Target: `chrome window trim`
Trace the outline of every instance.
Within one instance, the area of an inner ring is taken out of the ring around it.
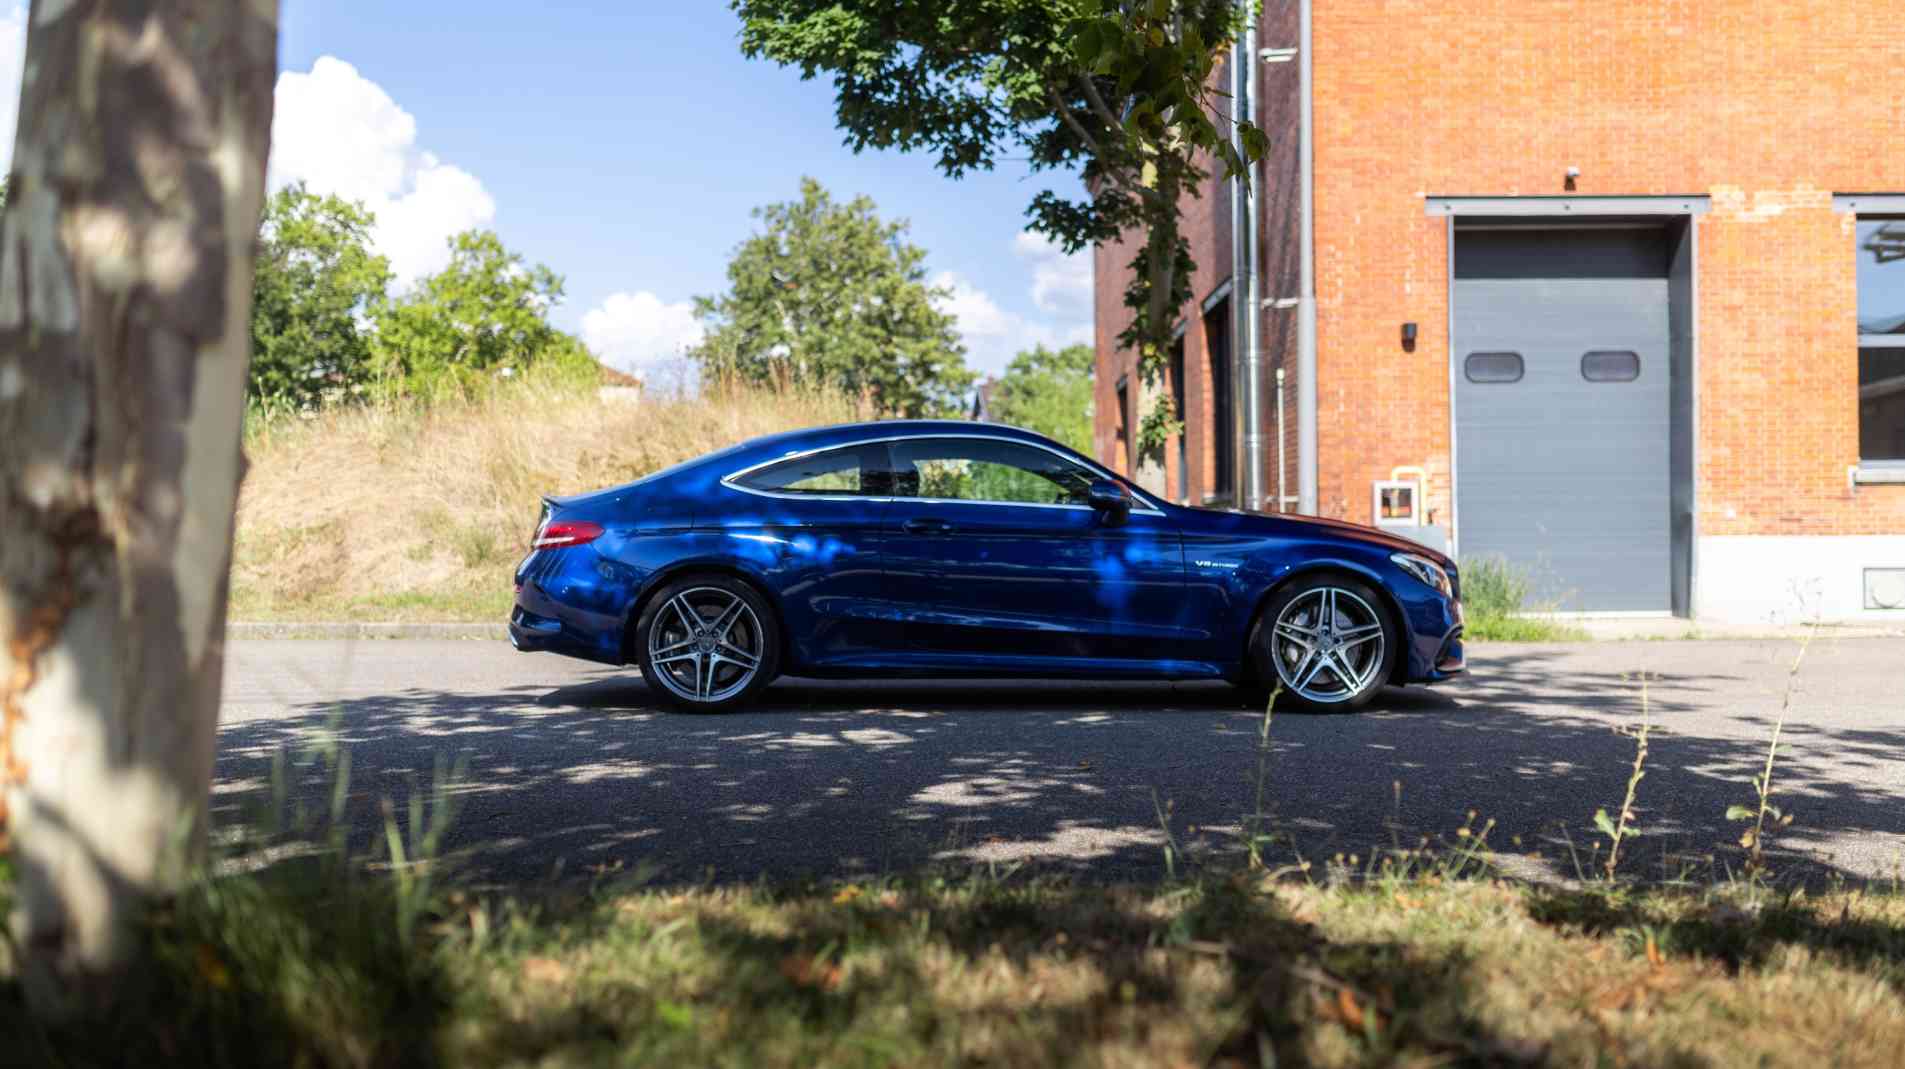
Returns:
[[[745,493],[775,499],[871,502],[901,501],[1093,511],[1090,505],[991,501],[953,498],[907,497],[890,495],[807,494],[764,490],[740,485],[737,480],[764,468],[819,453],[894,442],[939,439],[965,439],[991,441],[1030,447],[1047,452],[1069,463],[1078,464],[1082,458],[1071,456],[1038,442],[999,435],[955,432],[925,432],[855,440],[786,453],[732,472],[720,479],[720,485]],[[1094,462],[1085,460],[1084,468],[1124,487],[1141,507],[1132,507],[1131,513],[1161,517],[1166,515],[1147,494]]]

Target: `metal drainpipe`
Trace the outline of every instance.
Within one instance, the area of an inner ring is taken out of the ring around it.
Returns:
[[[1221,432],[1229,444],[1233,474],[1232,507],[1249,508],[1246,442],[1250,423],[1246,390],[1247,384],[1248,277],[1250,261],[1247,205],[1250,195],[1248,174],[1230,178],[1232,254],[1231,323],[1232,354],[1229,389],[1233,400],[1229,428],[1211,428],[1214,436]],[[1247,28],[1233,44],[1231,64],[1232,117],[1248,113],[1249,38]],[[1233,120],[1231,142],[1238,153],[1243,152],[1242,139]]]
[[[1285,512],[1287,507],[1286,472],[1286,455],[1284,433],[1284,394],[1285,368],[1278,367],[1275,374],[1275,430],[1277,441],[1277,484],[1276,511],[1280,513]]]
[[[1318,512],[1318,461],[1317,319],[1315,273],[1313,81],[1312,42],[1312,0],[1300,0],[1300,78],[1299,149],[1301,237],[1298,343],[1299,512],[1314,515]]]
[[[1241,304],[1247,319],[1244,339],[1245,360],[1243,453],[1242,506],[1250,512],[1264,511],[1263,420],[1262,407],[1262,293],[1260,254],[1260,196],[1265,165],[1260,161],[1250,166],[1246,181],[1245,222],[1243,247],[1247,258]],[[1245,104],[1247,117],[1253,122],[1261,117],[1259,93],[1261,58],[1259,52],[1258,3],[1247,4],[1245,31]]]

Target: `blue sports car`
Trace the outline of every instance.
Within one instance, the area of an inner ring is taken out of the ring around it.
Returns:
[[[1446,680],[1465,668],[1457,570],[1447,556],[1375,529],[1329,520],[1185,508],[1162,501],[1073,450],[1030,432],[997,425],[946,421],[888,421],[805,430],[752,440],[613,489],[546,500],[528,555],[517,568],[509,633],[515,647],[639,667],[655,695],[683,710],[717,712],[743,705],[781,674],[809,677],[1050,677],[1128,679],[1220,679],[1264,691],[1281,687],[1284,702],[1319,711],[1360,709],[1386,685]]]

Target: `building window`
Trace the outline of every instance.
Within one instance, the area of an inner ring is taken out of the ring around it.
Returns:
[[[1228,498],[1234,494],[1235,452],[1234,444],[1235,422],[1233,410],[1231,333],[1229,299],[1225,298],[1205,314],[1204,325],[1211,384],[1210,422],[1213,454],[1213,480],[1209,497]]]
[[[1118,422],[1115,432],[1116,450],[1123,457],[1125,474],[1135,473],[1135,466],[1132,445],[1134,436],[1132,432],[1128,384],[1128,378],[1121,378],[1118,382],[1116,388]]]
[[[1591,351],[1583,355],[1581,363],[1581,372],[1584,379],[1590,382],[1631,382],[1639,378],[1640,366],[1639,354],[1629,351]]]
[[[1186,400],[1184,340],[1181,334],[1172,347],[1169,369],[1171,394],[1176,418],[1187,425],[1176,437],[1176,488],[1179,498],[1188,498],[1188,469],[1187,454],[1188,421]]]
[[[1499,383],[1513,383],[1521,380],[1524,373],[1524,363],[1521,354],[1513,352],[1476,352],[1468,355],[1464,361],[1464,375],[1469,382],[1478,384]]]
[[[1860,217],[1856,225],[1859,352],[1860,461],[1905,465],[1905,217]]]

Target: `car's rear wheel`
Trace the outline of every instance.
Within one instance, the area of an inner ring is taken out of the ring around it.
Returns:
[[[1279,704],[1316,712],[1347,712],[1364,708],[1388,682],[1401,649],[1401,638],[1379,594],[1363,583],[1342,576],[1327,574],[1297,579],[1271,597],[1252,632],[1251,652],[1262,686],[1280,688]]]
[[[649,599],[638,621],[634,644],[642,674],[658,697],[680,710],[697,712],[726,712],[744,705],[776,677],[780,657],[779,633],[770,604],[748,584],[725,575],[692,576],[669,584]]]

